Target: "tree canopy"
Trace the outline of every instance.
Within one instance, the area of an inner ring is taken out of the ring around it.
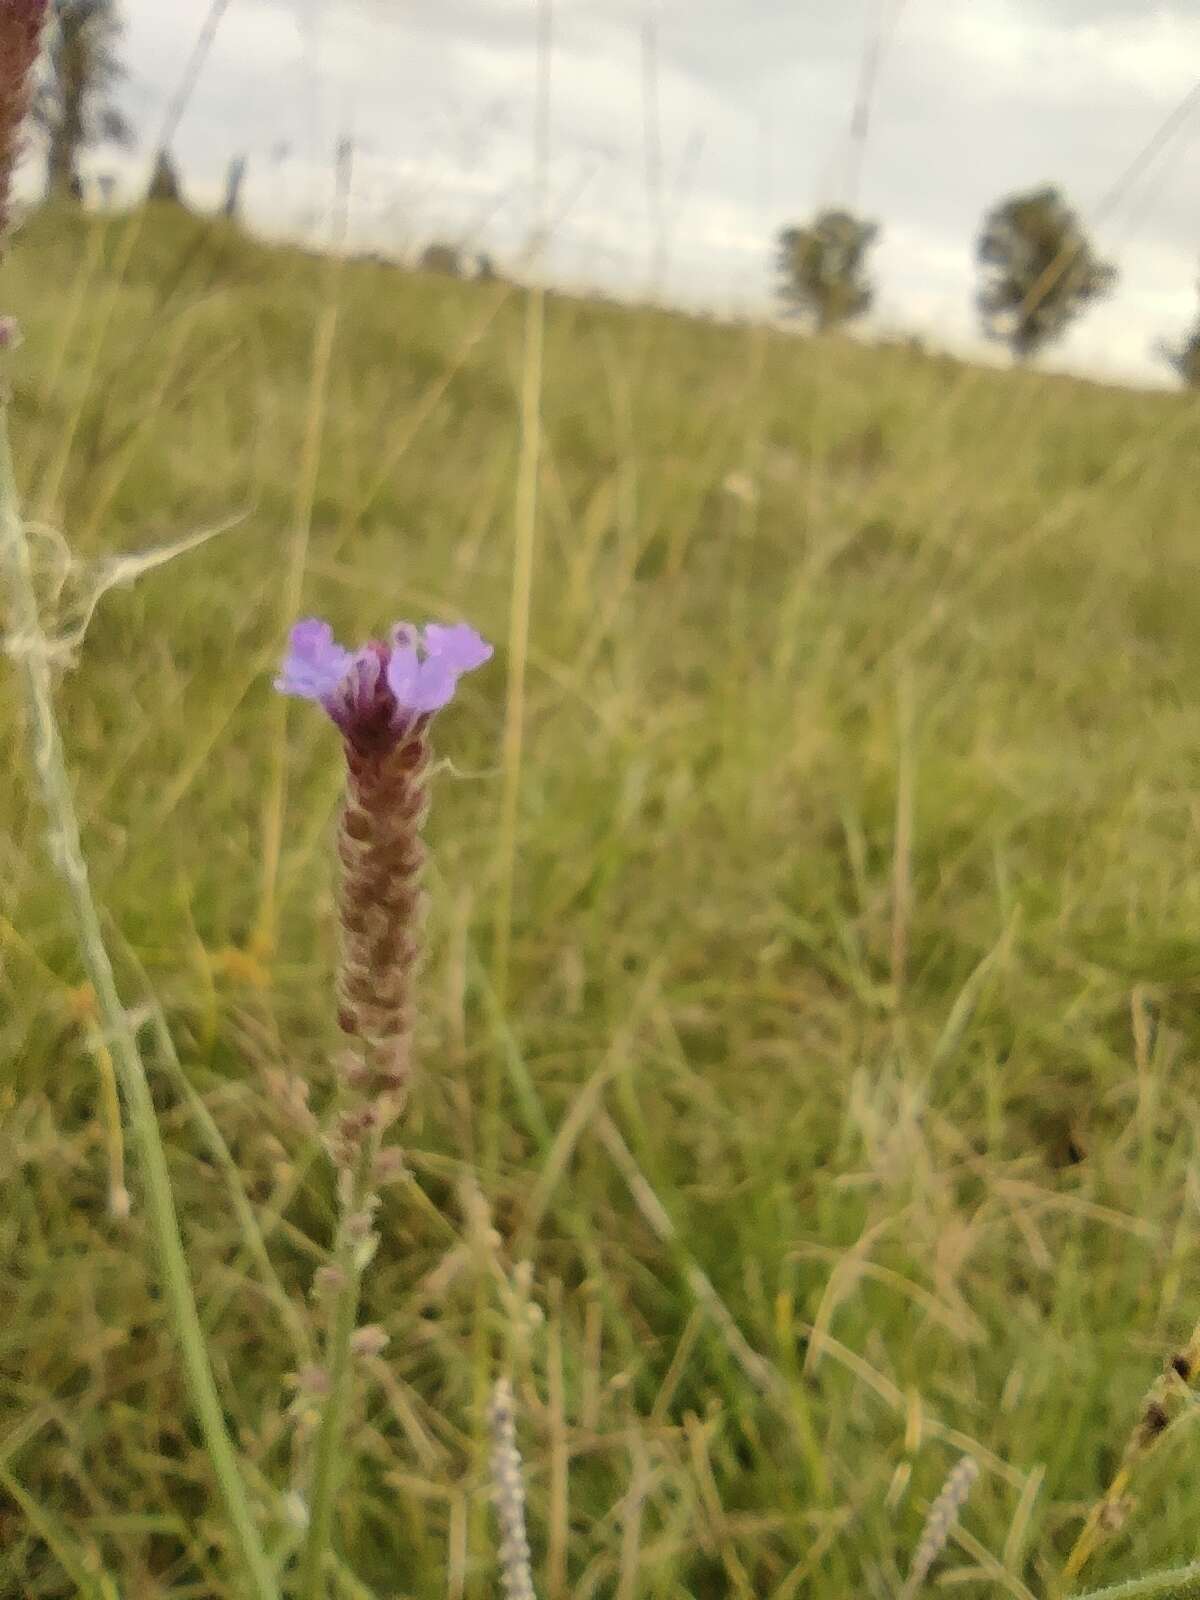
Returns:
[[[47,67],[36,102],[36,115],[48,139],[47,164],[47,194],[52,198],[82,199],[79,159],[85,147],[105,142],[128,143],[133,139],[130,126],[111,97],[123,74],[116,48],[122,26],[113,0],[54,0],[48,34]]]
[[[866,272],[866,257],[879,232],[877,224],[862,219],[845,210],[829,209],[820,212],[808,226],[789,226],[781,231],[778,242],[778,260],[781,298],[790,309],[811,314],[818,329],[823,331],[865,314],[873,302],[873,289]]]
[[[1016,359],[1029,358],[1045,344],[1059,337],[1087,305],[1109,293],[1117,281],[1116,267],[1098,258],[1079,220],[1058,189],[1048,186],[1006,198],[986,215],[978,241],[977,256],[983,275],[977,301],[985,335],[1009,345]]]

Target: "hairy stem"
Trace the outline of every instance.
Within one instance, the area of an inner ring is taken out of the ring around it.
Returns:
[[[156,1246],[165,1294],[178,1343],[191,1401],[225,1505],[233,1540],[256,1600],[277,1600],[277,1587],[254,1522],[209,1363],[179,1229],[167,1163],[143,1061],[119,995],[90,886],[69,776],[55,713],[46,639],[41,628],[33,582],[31,558],[19,507],[4,405],[0,398],[0,561],[9,594],[9,647],[23,679],[33,763],[47,816],[49,853],[68,890],[80,951],[94,992],[106,1043],[111,1051],[143,1180],[147,1213]]]
[[[328,1384],[315,1442],[307,1535],[301,1563],[300,1600],[321,1600],[325,1592],[324,1568],[330,1545],[352,1371],[351,1341],[357,1324],[362,1278],[369,1257],[370,1241],[355,1237],[351,1222],[366,1206],[379,1147],[378,1130],[373,1130],[359,1155],[348,1194],[344,1200],[334,1261],[340,1280],[334,1293],[325,1364]]]
[[[1184,1567],[1160,1572],[1080,1595],[1078,1600],[1196,1600],[1200,1595],[1200,1561]]]

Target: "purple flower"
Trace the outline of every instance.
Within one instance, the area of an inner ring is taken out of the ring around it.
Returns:
[[[459,677],[485,663],[494,652],[475,630],[463,624],[446,627],[431,623],[422,631],[404,622],[393,627],[388,644],[372,641],[353,653],[336,643],[330,626],[320,619],[308,619],[293,626],[288,650],[275,685],[281,692],[320,702],[352,746],[364,752],[390,749],[417,720],[443,708],[453,696]]]

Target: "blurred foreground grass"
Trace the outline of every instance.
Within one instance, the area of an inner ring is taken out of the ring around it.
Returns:
[[[367,1388],[340,1523],[345,1595],[436,1597],[493,1593],[481,1411],[494,1341],[514,1349],[541,1593],[652,1599],[894,1595],[929,1501],[963,1449],[984,1467],[947,1566],[970,1593],[1042,1594],[1112,1467],[1146,1386],[1199,1315],[1196,1078],[1200,981],[1200,412],[1187,397],[1151,395],[553,297],[547,303],[543,456],[510,982],[502,1009],[492,983],[505,651],[440,725],[421,1076],[407,1132],[413,1182],[391,1191],[369,1312],[392,1336]],[[186,1071],[230,1140],[299,1316],[281,1316],[242,1247],[223,1181],[162,1073],[161,1103],[219,1380],[278,1544],[297,1452],[294,1386],[332,1211],[321,1159],[269,1090],[280,1068],[306,1076],[319,1109],[332,1076],[330,821],[340,780],[335,737],[316,715],[292,715],[275,953],[257,956],[281,602],[310,403],[314,332],[333,292],[327,264],[171,212],[127,220],[34,219],[0,281],[26,328],[13,421],[51,622],[68,637],[88,611],[98,561],[242,516],[212,542],[102,598],[62,683],[62,708],[95,879],[131,1004],[163,1003]],[[234,1594],[206,1465],[195,1444],[140,1222],[110,1217],[103,1098],[68,922],[43,854],[10,676],[0,678],[0,1593],[59,1596],[119,1574],[122,1597]],[[401,616],[467,617],[502,645],[507,625],[523,333],[521,294],[357,263],[342,272],[303,603],[358,638]],[[1135,1482],[1140,1503],[1088,1576],[1118,1578],[1194,1554],[1197,1439],[1183,1423]],[[540,1319],[514,1322],[501,1279],[528,1260]],[[765,1370],[710,1313],[708,1278]],[[468,1222],[475,1173],[496,1228]]]

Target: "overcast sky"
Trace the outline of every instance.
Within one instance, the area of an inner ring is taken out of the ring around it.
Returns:
[[[883,226],[874,261],[879,288],[874,324],[925,332],[959,349],[975,342],[973,242],[982,212],[1002,194],[1048,181],[1060,183],[1121,271],[1113,298],[1086,314],[1046,363],[1151,383],[1165,377],[1154,344],[1182,333],[1196,311],[1200,245],[1200,102],[1112,203],[1113,186],[1200,78],[1200,0],[675,0],[554,0],[547,207],[554,232],[544,271],[555,280],[639,292],[655,281],[656,241],[665,240],[667,298],[725,308],[767,305],[772,278],[771,241],[780,226],[827,202],[851,200]],[[512,263],[524,248],[537,213],[532,149],[538,61],[536,0],[231,0],[175,144],[187,185],[199,201],[215,198],[229,157],[249,154],[248,210],[271,228],[328,230],[333,146],[346,133],[356,145],[352,227],[359,240],[402,251],[447,235]],[[122,0],[129,82],[123,95],[148,144],[183,70],[210,0]],[[880,44],[868,130],[856,176],[850,125],[869,38]],[[647,156],[660,149],[657,220]]]

